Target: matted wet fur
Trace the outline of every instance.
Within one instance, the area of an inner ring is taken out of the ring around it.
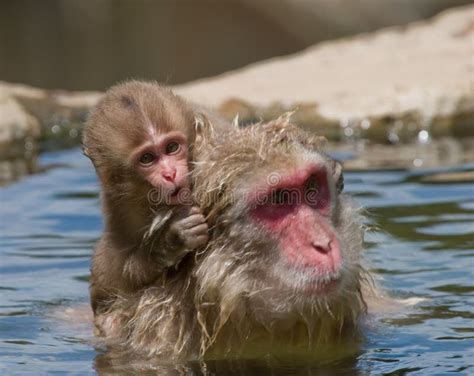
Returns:
[[[95,313],[106,311],[110,301],[117,294],[130,294],[152,285],[165,268],[178,264],[184,255],[197,249],[207,242],[207,226],[197,208],[170,201],[170,190],[181,191],[186,194],[189,189],[189,147],[195,136],[195,117],[200,115],[212,118],[216,127],[223,129],[232,127],[230,123],[211,111],[188,102],[176,95],[168,88],[157,83],[131,80],[114,86],[107,91],[92,111],[84,129],[84,154],[88,156],[95,167],[101,186],[101,198],[104,217],[104,230],[94,252],[91,269],[90,290],[91,304]],[[144,155],[151,158],[151,162],[145,166],[139,161]],[[167,153],[166,148],[175,143],[176,149]]]
[[[333,193],[336,199],[332,224],[336,230],[341,249],[342,263],[339,287],[323,294],[308,294],[303,288],[309,277],[302,272],[288,269],[280,260],[277,240],[257,229],[251,220],[246,195],[254,185],[274,172],[288,171],[310,161],[326,164],[329,171],[332,167],[331,161],[320,152],[321,139],[311,136],[290,124],[287,117],[272,122],[242,129],[236,128],[224,135],[213,137],[212,126],[204,122],[199,123],[194,151],[193,192],[196,201],[206,215],[211,231],[210,241],[205,250],[188,256],[177,268],[168,271],[152,286],[132,295],[118,296],[107,312],[96,316],[95,321],[97,329],[111,344],[166,360],[235,357],[251,354],[278,352],[282,348],[303,348],[314,351],[320,343],[333,343],[358,336],[360,318],[367,310],[365,299],[376,294],[371,277],[362,265],[363,229],[358,212],[341,192]]]

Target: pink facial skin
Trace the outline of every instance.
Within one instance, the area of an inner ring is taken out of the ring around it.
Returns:
[[[260,187],[249,196],[252,200],[251,204],[253,208],[251,216],[255,220],[279,240],[282,253],[288,264],[298,269],[308,271],[326,280],[328,276],[337,275],[341,267],[341,258],[340,245],[330,220],[332,209],[332,200],[327,171],[325,166],[311,165],[304,169],[300,169],[282,177],[277,184]]]
[[[155,134],[151,135],[150,140],[139,147],[132,157],[138,169],[144,177],[154,188],[158,189],[161,196],[168,204],[178,204],[178,192],[184,188],[189,188],[187,150],[188,152],[188,143],[186,137],[182,132],[175,131],[164,134]]]

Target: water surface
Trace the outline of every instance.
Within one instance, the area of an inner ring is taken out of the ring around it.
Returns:
[[[337,375],[446,375],[456,372],[461,375],[474,374],[474,281],[474,188],[469,183],[425,184],[415,174],[403,171],[380,171],[376,172],[345,172],[345,187],[367,211],[370,230],[367,234],[367,259],[381,278],[385,288],[398,297],[425,297],[425,301],[412,310],[389,314],[369,324],[366,340],[352,353],[324,363],[310,364],[297,361],[283,364],[273,359],[177,365],[176,369],[184,374],[201,374],[204,369],[210,374]],[[0,374],[93,374],[124,370],[104,362],[103,349],[92,346],[90,326],[77,320],[72,326],[57,318],[59,312],[69,312],[68,308],[86,307],[88,299],[88,281],[91,250],[102,228],[98,194],[98,184],[92,167],[78,149],[46,153],[39,158],[42,166],[55,165],[43,173],[29,176],[0,190],[0,358]],[[148,369],[150,374],[160,374],[171,369],[155,367]],[[460,168],[473,169],[473,165]]]

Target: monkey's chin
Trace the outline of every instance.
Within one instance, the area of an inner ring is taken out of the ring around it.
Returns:
[[[307,296],[314,296],[323,297],[323,296],[327,297],[335,293],[339,290],[342,281],[338,278],[328,280],[320,281],[314,284],[310,283],[308,284],[301,289],[303,293]]]
[[[302,268],[295,266],[281,265],[281,263],[277,273],[272,275],[273,280],[279,280],[276,284],[278,286],[291,294],[301,295],[318,298],[336,296],[342,287],[343,282],[341,273],[338,271],[322,274],[313,268]]]
[[[286,275],[286,278],[279,278],[271,282],[267,279],[266,284],[261,284],[261,290],[256,294],[252,295],[252,299],[254,306],[256,316],[262,312],[271,313],[273,318],[285,320],[292,316],[296,320],[300,319],[302,313],[306,313],[310,317],[314,317],[311,315],[320,315],[322,311],[326,312],[328,305],[335,301],[337,302],[341,294],[344,290],[341,278],[319,280],[313,276],[308,278],[297,278],[293,275]],[[268,315],[266,314],[261,318],[268,321]]]

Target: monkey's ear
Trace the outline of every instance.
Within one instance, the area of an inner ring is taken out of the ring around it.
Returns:
[[[344,181],[342,169],[342,165],[339,161],[333,160],[332,161],[332,166],[333,176],[337,192],[340,193],[343,191],[344,185]]]

